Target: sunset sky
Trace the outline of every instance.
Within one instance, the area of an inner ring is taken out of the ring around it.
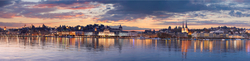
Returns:
[[[232,26],[243,28],[250,28],[250,0],[1,0],[0,5],[0,27],[2,28],[6,26],[8,28],[18,28],[23,27],[25,24],[30,27],[32,23],[37,27],[43,24],[53,27],[63,25],[73,26],[80,25],[85,26],[89,24],[102,24],[116,27],[121,24],[125,30],[135,30],[156,29],[168,28],[169,25],[173,28],[176,26],[181,26],[183,20],[188,20],[188,27],[192,29],[216,27],[221,26],[225,26],[234,27]]]

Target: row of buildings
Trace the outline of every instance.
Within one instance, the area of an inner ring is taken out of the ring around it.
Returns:
[[[135,31],[125,31],[113,32],[108,29],[103,30],[105,31],[99,32],[101,31],[97,32],[98,31],[91,32],[77,31],[65,31],[57,32],[56,34],[50,35],[48,36],[91,36],[106,37],[134,37],[138,36],[138,33]]]
[[[198,33],[196,32],[192,33],[192,37],[197,38],[249,38],[249,33],[245,32],[249,30],[244,30],[240,32],[242,33],[235,32],[231,32],[227,33],[227,32],[220,29],[215,31],[211,31],[208,33]]]
[[[5,29],[1,31],[0,32],[1,35],[13,35],[30,36],[90,36],[107,37],[133,37],[137,36],[138,33],[135,31],[124,31],[123,32],[122,27],[120,24],[119,28],[112,28],[108,26],[100,25],[96,24],[92,25],[88,25],[84,27],[85,26],[79,26],[79,25],[74,27],[66,26],[62,25],[64,26],[54,27],[56,28],[47,27],[47,26],[43,24],[42,27],[36,27],[33,25],[30,27],[26,27],[26,24],[23,28],[17,29],[11,29],[7,30]]]
[[[188,29],[187,25],[187,21],[183,21],[182,27],[178,27],[177,29],[177,27],[173,29],[172,30],[170,26],[169,29],[161,29],[156,33],[160,34],[165,33],[171,35],[171,37],[175,37],[190,38],[221,38],[219,39],[224,38],[249,38],[250,34],[250,29],[240,28],[233,27],[221,26],[217,27],[213,27],[206,29],[207,28],[201,29]],[[185,28],[184,26],[185,24]],[[165,35],[164,37],[166,37]]]
[[[182,27],[176,27],[173,29],[172,30],[170,26],[168,29],[161,29],[158,31],[152,30],[150,29],[143,32],[129,31],[123,31],[123,29],[121,25],[117,28],[110,28],[112,27],[96,24],[92,25],[82,26],[78,25],[73,27],[71,26],[60,25],[59,27],[48,27],[43,24],[42,27],[36,27],[33,25],[29,27],[26,27],[26,24],[23,28],[15,29],[9,29],[7,30],[5,26],[4,29],[1,29],[0,27],[0,35],[14,35],[33,36],[89,36],[108,37],[135,37],[154,38],[169,38],[173,37],[182,38],[249,38],[250,34],[250,30],[242,28],[230,27],[223,26],[223,27],[213,27],[206,29],[207,28],[201,29],[188,29],[187,22],[188,21],[183,21]]]

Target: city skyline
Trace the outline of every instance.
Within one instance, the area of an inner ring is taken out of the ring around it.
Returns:
[[[123,30],[140,30],[140,31],[148,29],[153,29],[157,30],[165,28],[168,28],[170,25],[172,28],[182,26],[182,21],[188,21],[188,29],[200,29],[214,27],[223,26],[245,28],[250,28],[249,21],[248,21],[250,14],[249,6],[249,1],[245,0],[205,0],[201,1],[197,0],[180,0],[176,1],[166,0],[159,0],[155,1],[151,0],[145,1],[138,0],[138,1],[125,0],[121,1],[105,0],[101,1],[97,0],[84,0],[86,1],[80,0],[56,0],[58,1],[50,0],[5,0],[1,1],[0,10],[1,8],[0,15],[0,27],[4,29],[5,25],[8,29],[13,28],[18,28],[23,27],[25,24],[30,27],[32,23],[37,27],[40,25],[44,24],[51,27],[57,27],[60,25],[76,26],[79,25],[84,26],[90,24],[102,24],[106,26],[112,26],[116,27],[121,24],[125,29]]]
[[[178,26],[172,27],[170,26],[165,28],[157,29],[143,28],[133,27],[118,25],[113,26],[109,26],[107,27],[116,28],[120,28],[118,27],[122,26],[124,31],[141,31],[150,30],[154,30],[158,31],[162,29],[172,29],[179,28],[177,29],[181,28],[183,32],[184,29],[184,33],[185,32],[189,29],[188,28],[186,24],[185,25],[183,21],[182,26]],[[2,28],[0,26],[0,29],[6,30],[11,29],[17,29],[28,28],[26,27],[31,28],[34,26],[35,28],[42,28],[43,25],[47,26],[48,25],[43,24],[38,26],[35,26],[32,24],[30,26],[28,25],[27,27],[26,23],[24,26],[20,27],[13,28],[9,28],[5,26]],[[86,27],[90,25],[102,25],[104,24],[89,24],[87,25],[78,25],[74,26],[62,25],[51,27],[53,26],[48,26],[49,29],[50,28],[57,28],[61,26],[72,27],[76,27],[81,26],[82,27]],[[218,26],[217,27],[213,27],[201,28],[198,29],[205,29],[216,28],[221,27],[236,28],[240,28],[242,27],[237,27],[233,26],[235,27],[222,26]],[[249,29],[247,28],[242,28],[245,29]],[[136,30],[136,29],[140,29],[141,30]],[[107,25],[103,25],[105,26],[107,26]],[[186,28],[187,30],[185,30]],[[190,28],[189,30],[191,30]]]

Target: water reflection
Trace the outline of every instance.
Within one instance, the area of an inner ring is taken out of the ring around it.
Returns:
[[[247,53],[248,52],[250,51],[250,41],[238,40],[220,41],[222,40],[182,40],[174,39],[164,40],[144,39],[145,40],[137,39],[129,39],[109,38],[63,38],[57,37],[59,38],[53,37],[20,37],[22,38],[14,37],[1,37],[0,44],[1,42],[1,46],[8,46],[12,45],[26,47],[41,47],[42,49],[47,48],[55,48],[68,49],[75,48],[79,49],[86,48],[89,50],[99,51],[102,50],[108,50],[112,48],[117,48],[122,49],[122,47],[123,45],[128,46],[135,48],[155,48],[153,49],[161,48],[165,48],[169,50],[170,51],[179,51],[181,49],[180,51],[182,52],[192,52],[187,50],[193,49],[193,52],[212,52],[215,50],[219,50],[225,52],[234,52],[243,50],[245,48]],[[175,50],[170,50],[173,49]]]
[[[247,53],[250,52],[250,40],[229,40],[225,41],[219,40],[192,40],[172,39],[164,39],[160,40],[148,39],[129,39],[109,38],[71,38],[51,37],[0,37],[0,49],[14,48],[31,49],[49,50],[58,51],[78,51],[95,52],[116,51],[120,52],[118,53],[123,53],[123,51],[138,49],[140,51],[145,51],[149,50],[149,51],[168,52],[174,52],[181,53],[182,58],[186,58],[194,53],[233,53],[240,52],[242,51]]]

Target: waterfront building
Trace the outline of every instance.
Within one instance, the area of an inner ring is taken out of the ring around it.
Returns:
[[[12,35],[18,35],[20,33],[17,31],[8,31],[7,34]]]
[[[57,32],[58,36],[70,36],[68,35],[73,36],[80,36],[84,35],[84,32],[82,31],[64,31],[60,32]]]
[[[248,29],[244,31],[247,33],[250,33],[250,29]]]
[[[191,34],[192,37],[197,38],[198,36],[198,34],[199,33],[195,32]]]
[[[83,36],[84,34],[84,32],[82,31],[75,31],[75,35],[78,36]]]
[[[61,32],[57,32],[58,36],[65,36],[70,35],[70,32],[68,31],[63,31]]]
[[[180,37],[188,37],[188,33],[183,33],[177,32],[175,36]]]
[[[129,31],[128,34],[129,32],[129,36],[134,37],[138,36],[138,32],[134,31]]]
[[[109,28],[110,31],[114,32],[118,32],[122,31],[122,26],[120,24],[119,28]]]
[[[120,37],[125,36],[129,36],[129,33],[127,31],[123,31],[118,33],[120,34],[118,36]]]
[[[230,35],[229,38],[245,38],[243,36],[239,35]]]
[[[93,36],[95,34],[92,32],[84,32],[84,35],[87,36]]]
[[[193,32],[192,37],[197,38],[197,37],[200,38],[229,38],[229,34],[223,34],[209,33],[194,33]]]
[[[105,29],[103,32],[99,32],[99,34],[98,35],[103,37],[108,36],[115,36],[115,33],[114,32],[110,32],[110,30],[109,29]]]
[[[55,28],[51,28],[50,30],[50,34],[56,34],[57,32],[57,30]]]
[[[71,31],[70,30],[69,35],[75,36],[76,34],[76,32],[75,31]]]

